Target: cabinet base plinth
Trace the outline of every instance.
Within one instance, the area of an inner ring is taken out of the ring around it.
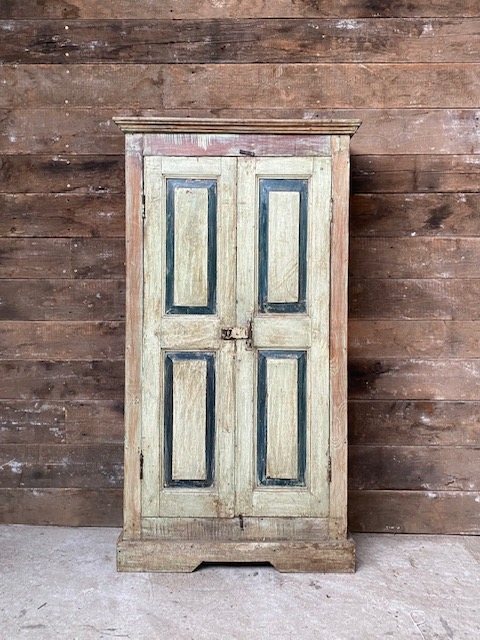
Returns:
[[[355,546],[351,538],[343,540],[300,541],[210,541],[192,541],[157,539],[124,540],[121,534],[117,544],[117,571],[137,572],[141,571],[154,572],[192,572],[203,563],[269,563],[280,572],[294,572],[351,573],[355,571]]]

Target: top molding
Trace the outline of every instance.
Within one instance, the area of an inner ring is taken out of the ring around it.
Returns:
[[[347,119],[332,120],[322,119],[230,119],[208,118],[180,118],[124,116],[126,117],[114,117],[113,120],[124,133],[258,133],[281,134],[302,134],[321,135],[332,134],[352,136],[361,124],[361,120]]]

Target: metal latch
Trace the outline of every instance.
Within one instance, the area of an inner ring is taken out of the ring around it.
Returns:
[[[224,340],[249,340],[251,335],[250,325],[246,327],[229,327],[221,329],[221,338]]]

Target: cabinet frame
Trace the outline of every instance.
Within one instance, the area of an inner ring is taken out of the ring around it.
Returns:
[[[347,312],[349,177],[350,138],[361,123],[356,120],[252,120],[144,117],[121,117],[113,119],[125,134],[126,210],[126,266],[125,447],[124,525],[117,547],[117,568],[126,571],[191,571],[203,561],[265,561],[284,571],[353,571],[355,564],[354,545],[347,533]],[[197,524],[204,536],[196,540],[182,539],[180,522],[176,537],[161,538],[155,530],[150,534],[142,532],[141,511],[142,461],[141,438],[141,409],[143,322],[143,231],[144,209],[143,167],[144,157],[150,155],[189,156],[323,156],[332,158],[332,178],[330,237],[330,335],[329,339],[330,371],[329,396],[330,405],[329,512],[327,518],[277,518],[279,530],[292,532],[287,539],[260,538],[261,518],[249,518],[235,534],[231,536],[235,524],[213,522]],[[304,520],[305,529],[312,528],[311,536],[297,536]],[[220,540],[214,532],[224,526],[225,531]],[[248,537],[249,528],[258,532]]]

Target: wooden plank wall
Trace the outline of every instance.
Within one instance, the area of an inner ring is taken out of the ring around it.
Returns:
[[[352,180],[350,323],[350,527],[358,531],[479,533],[480,487],[480,195],[480,5],[477,0],[241,0],[116,0],[9,0],[0,3],[0,247],[0,519],[4,522],[119,525],[122,478],[122,397],[124,309],[124,217],[123,138],[110,119],[117,114],[333,116],[360,117],[364,123],[353,141]]]

